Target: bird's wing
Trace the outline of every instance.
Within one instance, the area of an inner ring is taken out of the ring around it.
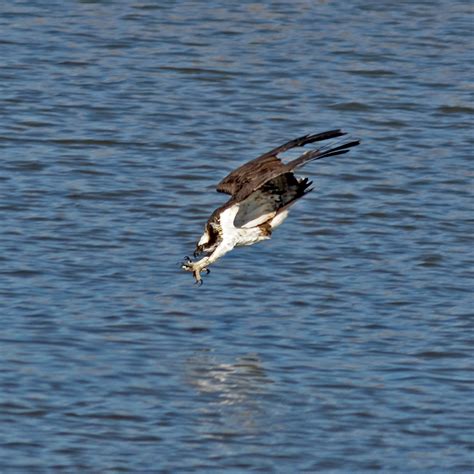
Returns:
[[[261,190],[255,191],[243,201],[239,205],[239,210],[234,219],[234,227],[249,228],[258,226],[266,222],[275,216],[278,208],[278,202],[275,195],[273,196]]]
[[[234,225],[237,227],[248,228],[257,226],[262,224],[273,218],[280,209],[304,194],[304,190],[309,186],[307,179],[298,181],[292,173],[285,173],[269,180],[239,203],[239,210],[234,219]]]
[[[334,130],[321,133],[303,136],[292,140],[278,147],[273,149],[253,160],[246,163],[230,173],[217,186],[217,191],[229,194],[235,199],[241,200],[247,197],[265,183],[270,180],[289,171],[291,169],[281,161],[278,155],[295,147],[301,147],[311,143],[328,139],[336,138],[346,134],[340,130]],[[312,159],[316,159],[316,155],[304,160],[304,163],[298,163],[293,166],[300,166]]]
[[[284,166],[280,159],[275,156],[269,156],[262,159],[258,158],[246,163],[233,171],[218,184],[216,189],[219,192],[230,194],[233,198],[243,189],[248,189],[249,193],[258,188],[262,184],[274,173],[284,169]]]

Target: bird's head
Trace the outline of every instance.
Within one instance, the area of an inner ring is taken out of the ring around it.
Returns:
[[[203,234],[197,244],[194,254],[195,258],[203,253],[210,254],[214,251],[221,241],[222,240],[220,230],[220,226],[216,223],[207,223]]]

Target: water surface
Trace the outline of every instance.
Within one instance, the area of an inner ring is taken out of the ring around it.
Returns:
[[[0,122],[0,303],[2,316],[0,382],[0,464],[2,472],[366,472],[473,472],[472,310],[472,134],[473,118],[471,50],[472,20],[469,1],[354,2],[154,2],[140,1],[26,2],[15,0],[0,6],[0,83],[2,110]],[[317,162],[303,169],[317,189],[300,202],[270,242],[232,252],[213,267],[201,289],[177,265],[192,250],[207,217],[226,197],[213,192],[215,185],[229,170],[297,135],[341,127],[362,139],[362,145],[343,156]]]

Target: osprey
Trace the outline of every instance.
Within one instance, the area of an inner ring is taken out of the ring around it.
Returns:
[[[359,144],[359,140],[334,143],[310,150],[286,164],[281,161],[278,155],[290,149],[325,140],[340,137],[347,134],[339,130],[334,130],[321,133],[302,136],[286,143],[237,168],[224,178],[217,186],[217,191],[228,194],[232,197],[225,204],[214,211],[207,222],[202,236],[196,246],[194,257],[205,254],[203,258],[194,262],[187,256],[181,265],[183,269],[193,273],[196,283],[202,284],[201,272],[209,272],[208,267],[235,247],[251,245],[270,238],[273,230],[281,224],[287,216],[290,207],[299,199],[312,190],[308,188],[313,184],[307,178],[299,179],[292,172],[311,161],[348,152],[350,148]]]

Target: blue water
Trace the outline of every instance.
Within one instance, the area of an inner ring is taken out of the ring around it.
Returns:
[[[238,2],[12,1],[0,5],[0,223],[0,362],[0,469],[2,473],[75,472],[119,473],[298,472],[472,472],[474,444],[472,186],[473,107],[472,92],[472,8],[469,1]],[[315,181],[316,190],[295,206],[289,218],[268,242],[234,251],[213,266],[202,287],[194,286],[191,274],[180,271],[179,262],[192,252],[208,215],[226,199],[213,191],[216,183],[233,168],[298,135],[342,127],[363,141],[352,153],[308,165],[302,173]]]

